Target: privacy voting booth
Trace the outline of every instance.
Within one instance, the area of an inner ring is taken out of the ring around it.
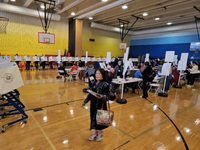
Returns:
[[[0,94],[2,98],[1,100],[4,100],[5,103],[1,104],[0,105],[1,108],[4,108],[6,106],[14,106],[12,107],[11,107],[13,110],[7,111],[1,114],[0,113],[0,118],[4,118],[9,115],[14,115],[21,114],[21,118],[9,123],[2,126],[2,133],[5,132],[6,128],[15,123],[22,121],[26,122],[28,117],[25,112],[24,110],[25,106],[21,103],[19,99],[19,95],[20,95],[17,89],[18,88],[24,85],[19,69],[15,62],[1,61],[0,64]],[[14,109],[13,108],[14,107]]]

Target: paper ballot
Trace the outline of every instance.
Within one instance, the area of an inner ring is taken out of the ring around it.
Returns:
[[[123,74],[124,76],[130,63],[130,61],[126,61],[124,67]]]
[[[165,58],[165,62],[173,62],[174,61],[174,57],[175,51],[166,51]]]
[[[178,70],[186,70],[187,61],[184,61],[180,60],[178,64]]]
[[[170,72],[171,63],[164,63],[162,69],[162,75],[168,76]]]
[[[87,90],[87,92],[88,92],[94,96],[96,97],[100,97],[102,95],[100,94],[99,94],[91,90]]]

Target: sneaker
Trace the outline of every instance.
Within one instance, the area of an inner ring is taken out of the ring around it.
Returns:
[[[94,134],[95,135],[93,135],[88,139],[91,141],[92,141],[98,136]]]
[[[99,133],[96,139],[97,142],[101,141],[103,137],[103,133],[100,134]]]

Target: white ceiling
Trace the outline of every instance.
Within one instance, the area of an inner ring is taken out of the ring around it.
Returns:
[[[80,19],[88,19],[89,17],[93,17],[92,22],[95,22],[107,25],[112,26],[118,27],[119,25],[118,18],[125,20],[132,22],[136,19],[130,15],[142,17],[146,20],[139,20],[135,25],[132,30],[140,30],[161,27],[167,27],[166,22],[171,22],[175,25],[189,23],[194,22],[194,16],[200,17],[200,13],[192,7],[197,6],[200,10],[200,0],[108,0],[107,2],[103,2],[100,0],[65,0],[65,2],[59,5],[57,5],[57,9],[56,13],[61,15],[61,17],[64,16],[68,18],[74,17]],[[16,0],[14,3],[9,0],[4,0],[4,2],[8,1],[7,4],[13,5],[30,8],[31,9],[36,9],[35,5],[34,0]],[[127,5],[129,9],[122,9],[122,5]],[[144,17],[141,15],[145,12],[148,12],[148,16]],[[160,19],[158,22],[153,19],[158,16]],[[71,16],[72,11],[77,14],[75,16]],[[61,1],[63,0],[58,0]]]

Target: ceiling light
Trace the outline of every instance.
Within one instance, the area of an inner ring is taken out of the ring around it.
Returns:
[[[155,20],[160,20],[160,18],[158,17],[156,17]]]
[[[120,27],[123,27],[123,25],[120,25]]]
[[[168,22],[167,25],[171,25],[172,23],[173,22]]]
[[[126,5],[122,6],[122,9],[127,9],[128,7],[129,6]]]
[[[143,13],[143,16],[148,16],[148,13]]]
[[[75,14],[76,13],[72,12],[71,15],[74,16]]]
[[[40,6],[43,10],[45,7],[42,3]]]
[[[102,2],[107,2],[109,0],[102,0]]]
[[[93,20],[93,17],[89,17],[89,20]]]
[[[17,0],[9,0],[13,2]]]

